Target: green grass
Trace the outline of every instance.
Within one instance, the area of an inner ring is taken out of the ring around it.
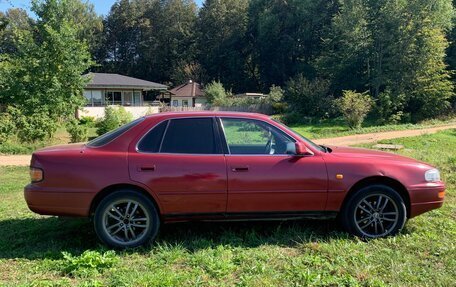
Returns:
[[[29,211],[23,199],[22,188],[28,182],[27,167],[0,167],[0,285],[11,286],[243,286],[454,286],[456,275],[456,158],[456,131],[446,131],[431,135],[387,141],[406,146],[399,153],[429,162],[439,167],[448,186],[446,201],[443,208],[424,214],[409,221],[401,234],[395,237],[364,242],[341,232],[333,221],[315,221],[236,223],[184,223],[164,226],[155,243],[143,248],[129,251],[109,251],[97,242],[91,223],[87,220],[39,216]]]
[[[362,128],[353,130],[349,128],[341,118],[337,119],[323,120],[317,123],[294,125],[289,126],[298,133],[310,139],[316,139],[351,135],[356,134],[374,133],[379,132],[403,130],[428,128],[435,126],[456,123],[456,119],[442,120],[431,120],[415,124],[408,123],[403,124],[378,125],[373,122],[368,121],[364,123]]]

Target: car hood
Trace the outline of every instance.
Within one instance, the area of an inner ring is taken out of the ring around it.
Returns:
[[[362,148],[342,147],[332,146],[330,147],[332,150],[331,155],[338,157],[349,158],[381,159],[405,162],[420,162],[414,159],[392,153]]]

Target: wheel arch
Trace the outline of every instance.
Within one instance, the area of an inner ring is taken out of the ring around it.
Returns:
[[[127,189],[144,195],[151,200],[157,210],[158,214],[161,215],[161,210],[159,205],[157,201],[148,191],[141,187],[133,184],[129,184],[121,183],[119,184],[115,184],[108,186],[104,188],[96,194],[92,201],[90,206],[89,215],[92,216],[95,212],[95,210],[98,205],[102,200],[105,197],[113,192],[118,190]]]
[[[341,206],[343,208],[351,197],[359,190],[370,185],[381,184],[392,188],[397,191],[404,201],[406,207],[407,217],[411,216],[410,215],[411,204],[410,201],[410,196],[407,190],[404,185],[397,180],[386,176],[372,176],[360,180],[353,185],[349,190]]]

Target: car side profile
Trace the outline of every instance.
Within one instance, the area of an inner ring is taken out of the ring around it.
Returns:
[[[161,224],[180,221],[203,220],[241,220],[307,218],[325,219],[337,217],[348,232],[362,238],[375,238],[393,235],[401,231],[407,219],[442,206],[446,190],[438,170],[428,164],[390,153],[356,148],[319,146],[265,115],[233,112],[182,112],[178,113],[162,113],[141,118],[84,144],[74,144],[50,147],[35,152],[32,157],[30,171],[32,182],[25,187],[25,198],[30,209],[39,214],[65,216],[92,217],[96,233],[102,242],[112,247],[123,248],[139,246],[155,238]]]

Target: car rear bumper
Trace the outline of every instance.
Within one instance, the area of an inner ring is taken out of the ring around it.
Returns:
[[[443,205],[445,192],[445,186],[443,182],[439,182],[435,183],[426,183],[413,186],[409,189],[410,193],[410,198],[411,206],[410,213],[409,217],[411,218],[431,210],[439,208]]]
[[[89,210],[93,197],[92,193],[57,191],[44,190],[41,188],[32,184],[28,184],[24,189],[24,196],[30,210],[36,213],[43,215],[73,216],[81,217],[85,217],[89,216]]]

